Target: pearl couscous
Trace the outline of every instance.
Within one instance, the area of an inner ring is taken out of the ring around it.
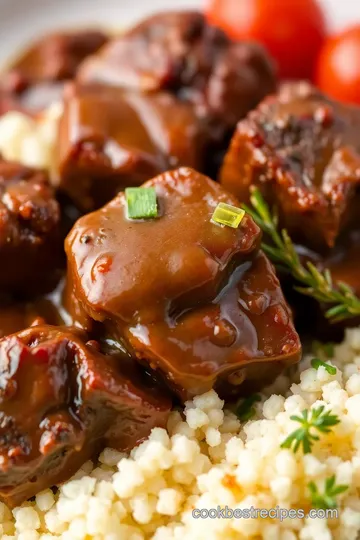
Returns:
[[[234,413],[224,408],[224,403],[213,390],[186,403],[184,410],[172,412],[166,429],[154,429],[148,439],[127,456],[109,448],[103,451],[97,463],[87,462],[73,478],[53,491],[47,490],[11,512],[4,504],[0,504],[0,531],[2,540],[49,540],[55,538],[109,540],[125,539],[184,540],[250,539],[279,540],[356,540],[360,526],[360,329],[347,330],[345,342],[335,347],[333,360],[325,360],[338,369],[332,375],[321,365],[317,370],[310,366],[311,356],[306,357],[295,374],[282,376],[260,396],[262,400],[254,403],[254,417],[242,424]],[[343,489],[336,497],[338,516],[325,519],[296,518],[276,519],[195,519],[192,510],[222,507],[245,509],[251,508],[266,509],[277,508],[310,510],[312,504],[309,484],[313,482],[321,493],[325,480],[332,476]],[[327,433],[320,433],[309,454],[281,448],[284,439],[298,426],[291,416],[321,405],[337,416],[340,422]]]
[[[30,167],[43,168],[53,170],[55,148],[56,144],[58,122],[61,115],[62,109],[61,103],[55,103],[35,119],[23,113],[15,111],[11,111],[0,117],[0,152],[5,159],[12,161],[17,161]]]

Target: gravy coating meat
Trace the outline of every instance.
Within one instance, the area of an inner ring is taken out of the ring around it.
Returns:
[[[82,82],[95,82],[148,92],[169,91],[182,100],[193,104],[198,115],[204,119],[211,129],[210,135],[220,143],[228,131],[234,128],[237,121],[241,118],[266,95],[274,91],[276,86],[275,71],[271,60],[264,49],[255,43],[235,42],[229,39],[222,30],[209,24],[201,13],[195,11],[171,12],[157,14],[148,18],[120,36],[111,40],[94,55],[85,60],[78,70],[78,79]]]
[[[87,56],[95,53],[109,39],[105,33],[95,30],[81,30],[76,32],[57,32],[47,35],[36,42],[12,63],[2,78],[1,87],[4,94],[3,107],[8,103],[5,98],[7,96],[17,100],[17,108],[23,108],[36,111],[42,109],[61,96],[63,87],[63,81],[74,78],[80,64]]]
[[[150,96],[133,92],[125,92],[120,89],[103,86],[83,86],[75,84],[67,87],[65,94],[64,111],[60,123],[58,144],[59,170],[59,186],[81,210],[88,211],[98,207],[107,202],[119,191],[127,186],[138,186],[149,178],[181,164],[202,169],[205,158],[204,140],[205,136],[204,130],[189,104],[177,102],[171,94],[159,93]]]
[[[96,343],[87,340],[85,333],[77,329],[46,326],[37,326],[4,338],[0,342],[0,367],[1,371],[0,390],[0,499],[12,508],[45,488],[50,487],[67,479],[88,459],[92,457],[106,445],[123,450],[128,450],[148,436],[153,426],[165,426],[171,403],[165,392],[138,371],[137,366],[129,364],[126,358],[101,354]]]
[[[57,283],[59,276],[59,267],[62,256],[62,246],[59,232],[60,222],[60,210],[45,172],[23,166],[17,163],[6,161],[0,158],[0,257],[2,262],[0,270],[0,296],[3,292],[26,296],[49,291]]]
[[[69,284],[68,298],[76,323],[91,328],[91,321],[96,321],[105,336],[122,341],[129,350],[142,364],[160,372],[172,389],[183,399],[205,392],[215,386],[223,395],[238,394],[242,384],[252,389],[273,379],[282,368],[300,360],[301,345],[272,266],[260,250],[261,231],[249,216],[245,214],[238,229],[219,226],[210,220],[219,201],[238,206],[238,201],[215,182],[187,167],[160,175],[142,186],[155,188],[159,213],[157,219],[138,221],[127,219],[125,195],[121,193],[102,209],[80,218],[66,239]]]
[[[222,185],[243,200],[248,199],[251,186],[260,187],[268,202],[278,206],[282,222],[294,240],[320,252],[325,252],[334,246],[337,238],[357,221],[360,179],[360,108],[345,105],[332,101],[305,82],[283,86],[279,94],[266,99],[243,120],[239,122],[223,164],[220,176]]]

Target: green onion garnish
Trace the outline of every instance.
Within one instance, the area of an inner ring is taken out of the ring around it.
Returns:
[[[125,191],[127,206],[127,217],[130,219],[149,219],[157,217],[158,213],[157,206],[156,192],[154,187],[146,188],[142,188],[126,188]]]
[[[329,364],[323,361],[318,358],[314,358],[311,362],[311,366],[315,369],[317,369],[321,366],[325,368],[327,372],[331,375],[335,375],[337,371],[336,367],[332,366]]]
[[[238,228],[245,214],[244,210],[225,203],[219,202],[212,216],[211,221],[217,224],[224,225],[233,228]]]

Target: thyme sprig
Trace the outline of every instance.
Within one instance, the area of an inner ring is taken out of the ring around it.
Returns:
[[[294,288],[302,294],[312,297],[320,302],[333,305],[326,312],[326,317],[332,322],[336,322],[354,317],[360,316],[360,300],[349,285],[343,282],[333,283],[330,271],[327,269],[323,271],[318,270],[314,264],[310,262],[303,264],[286,229],[279,230],[278,216],[276,212],[271,213],[270,209],[259,190],[255,188],[252,192],[250,199],[252,207],[243,204],[244,209],[253,218],[267,236],[262,245],[264,251],[273,262],[289,272],[300,285]]]
[[[332,427],[340,423],[339,417],[330,413],[323,405],[313,409],[302,411],[301,416],[294,415],[289,418],[295,422],[298,422],[301,426],[293,432],[285,439],[281,445],[281,448],[285,448],[292,449],[295,454],[302,445],[303,453],[306,454],[311,453],[314,442],[319,440],[319,433],[330,433]]]
[[[313,508],[324,509],[333,509],[337,508],[337,502],[336,498],[339,494],[343,493],[349,489],[349,486],[340,484],[336,486],[336,481],[335,474],[325,480],[324,491],[321,493],[315,483],[311,482],[307,485],[310,492]]]

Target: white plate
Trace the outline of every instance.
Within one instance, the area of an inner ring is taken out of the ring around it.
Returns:
[[[30,40],[35,38],[51,29],[91,25],[118,28],[125,27],[142,17],[157,10],[196,7],[200,7],[205,4],[205,0],[0,0],[0,34],[1,38],[0,57],[0,63],[3,63]],[[360,21],[360,0],[320,0],[326,7],[331,26],[339,28],[356,21]],[[277,0],[287,2],[292,0]]]

